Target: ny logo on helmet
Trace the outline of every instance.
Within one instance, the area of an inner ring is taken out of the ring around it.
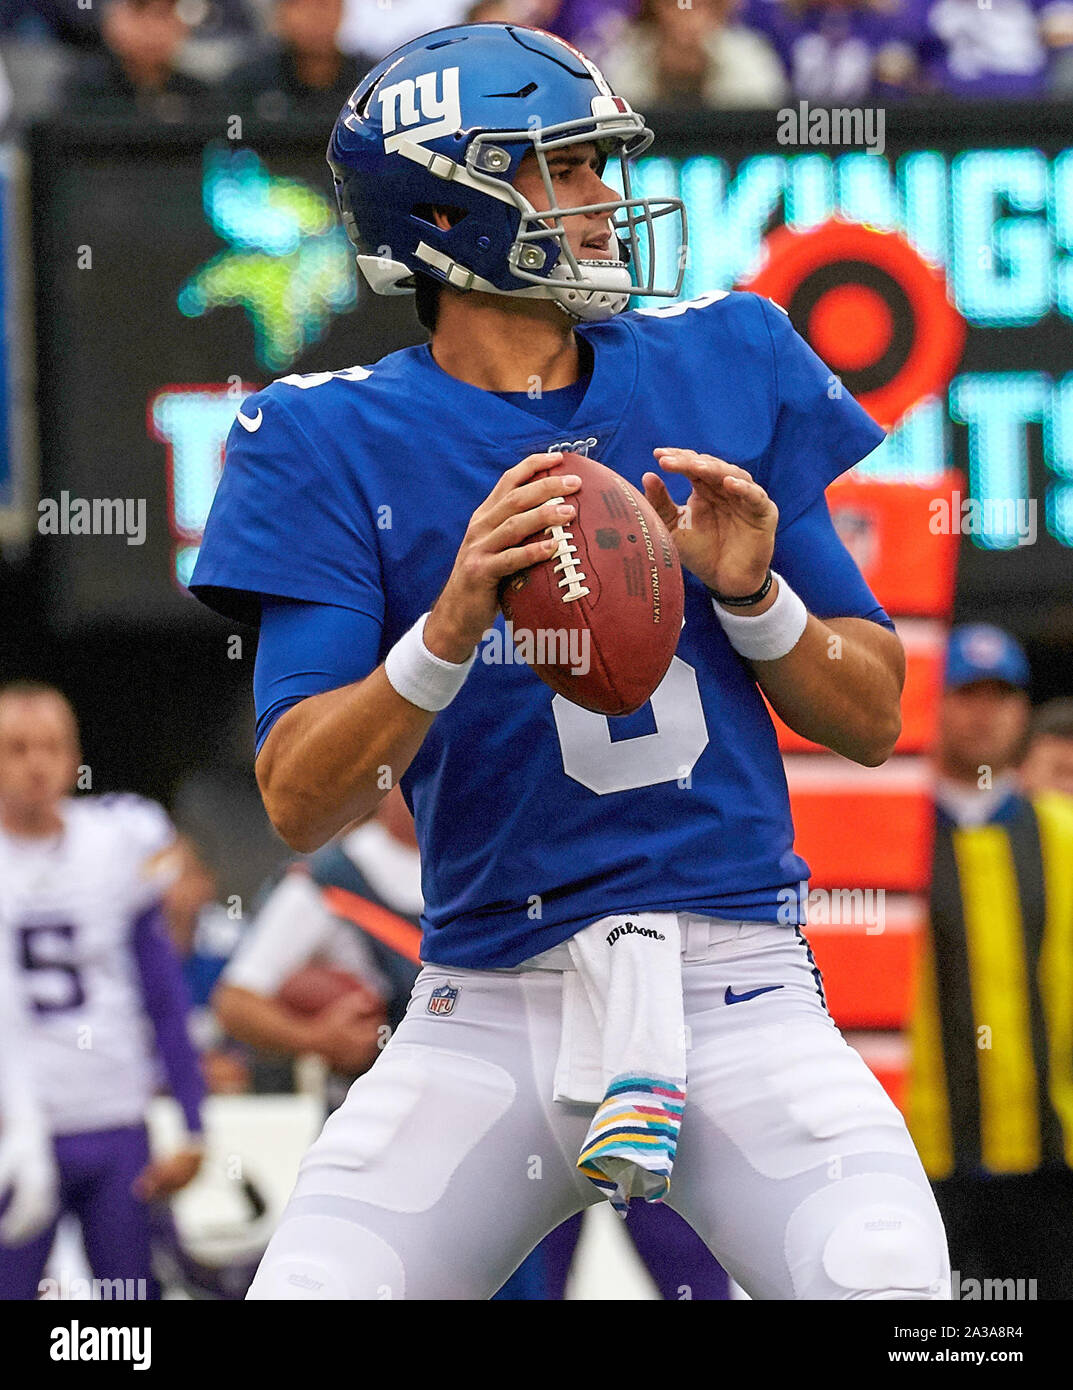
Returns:
[[[405,79],[380,89],[375,95],[380,104],[385,152],[392,153],[406,140],[421,143],[458,130],[462,123],[459,93],[459,69],[456,65],[437,72],[421,74],[415,79]],[[437,79],[442,79],[442,95],[437,96]]]

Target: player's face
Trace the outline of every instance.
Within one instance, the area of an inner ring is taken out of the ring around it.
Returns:
[[[72,786],[77,775],[79,752],[72,716],[63,701],[51,695],[22,696],[0,699],[0,808],[14,820],[35,818],[50,811]]]
[[[547,160],[556,207],[577,207],[616,201],[621,196],[600,179],[601,158],[594,143],[588,142],[548,153]],[[568,243],[576,257],[588,259],[617,259],[619,253],[608,212],[573,215],[562,219]],[[525,155],[513,184],[538,213],[551,207],[536,155],[532,153]]]
[[[987,767],[994,774],[1010,767],[1018,757],[1025,733],[1029,711],[1028,698],[1024,693],[1001,682],[986,680],[945,692],[941,705],[939,754],[942,765],[954,775],[975,781],[981,774],[980,769]]]
[[[1033,740],[1021,769],[1022,782],[1028,792],[1032,793],[1054,791],[1073,796],[1073,739],[1052,735],[1040,735]]]
[[[116,0],[102,11],[102,33],[108,45],[123,62],[140,67],[169,66],[186,38],[187,31],[178,6],[171,0],[150,0],[146,3],[132,3],[128,0]]]
[[[282,0],[276,10],[275,25],[280,36],[299,53],[317,56],[335,52],[335,40],[342,16],[342,0]]]

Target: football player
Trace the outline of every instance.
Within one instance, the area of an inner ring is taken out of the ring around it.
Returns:
[[[227,1034],[251,1045],[285,1053],[316,1052],[330,1065],[326,1099],[332,1110],[342,1103],[353,1079],[371,1066],[386,1038],[402,1021],[418,970],[420,939],[417,923],[422,909],[419,859],[411,817],[396,786],[381,803],[372,819],[304,861],[294,864],[261,907],[252,928],[225,969],[211,1002]],[[692,1231],[665,1207],[631,1209],[628,1232],[664,1296],[674,1298],[685,1284],[693,1298],[720,1299],[728,1297],[727,1277]],[[495,1297],[513,1300],[562,1298],[581,1230],[580,1219],[566,1223],[525,1260]],[[297,1016],[276,997],[291,974],[313,960],[348,972],[367,985],[372,999],[360,992],[345,996],[312,1020]],[[370,1008],[371,1001],[386,1003],[386,1008]]]
[[[383,801],[374,819],[311,858],[294,864],[268,897],[224,972],[212,998],[213,1009],[227,1033],[245,1043],[285,1054],[316,1053],[332,1068],[326,1094],[331,1109],[341,1103],[354,1077],[367,1070],[404,1014],[419,962],[420,866],[409,813],[397,791]],[[277,999],[289,976],[314,961],[348,973],[364,985],[311,1019],[296,1014]]]
[[[55,1207],[56,1170],[45,1116],[22,1054],[26,1023],[14,973],[10,938],[0,922],[0,1242],[15,1246],[30,1239],[48,1224]]]
[[[681,202],[633,193],[629,166],[653,135],[581,52],[542,31],[488,23],[440,30],[401,47],[368,73],[338,120],[328,150],[341,210],[364,276],[378,293],[412,292],[431,340],[366,367],[284,378],[242,403],[191,587],[219,612],[257,622],[258,777],[270,818],[292,846],[307,852],[372,811],[397,778],[415,815],[423,868],[423,968],[402,1026],[313,1144],[251,1290],[251,1298],[487,1298],[545,1233],[606,1193],[577,1166],[596,1107],[554,1097],[576,941],[594,925],[617,941],[628,919],[650,941],[679,942],[689,1084],[668,1200],[753,1298],[930,1299],[950,1296],[943,1226],[901,1116],[827,1014],[819,975],[791,907],[809,868],[795,853],[785,777],[764,696],[796,731],[865,766],[882,763],[899,735],[903,653],[893,628],[833,531],[823,496],[826,485],[873,450],[883,435],[769,300],[734,292],[630,312],[629,300],[676,296],[686,255]],[[685,619],[674,662],[648,707],[613,722],[555,696],[527,666],[491,660],[500,580],[551,555],[557,541],[531,538],[572,518],[577,478],[540,475],[564,450],[584,450],[640,487],[673,530],[686,574]]]
[[[92,1273],[121,1297],[158,1297],[159,1291],[150,1266],[150,1200],[176,1192],[194,1176],[200,1166],[202,1078],[187,1032],[187,999],[160,907],[162,885],[151,873],[151,861],[170,845],[174,831],[161,808],[134,796],[70,797],[81,759],[75,714],[58,690],[29,683],[0,687],[0,916],[5,948],[14,952],[25,1020],[21,1057],[50,1131],[57,1175],[57,1201],[42,1229],[28,1239],[4,1238],[0,1248],[0,1299],[34,1300],[60,1215],[69,1212],[78,1217]],[[190,1132],[186,1145],[170,1156],[151,1158],[144,1116],[162,1065]]]

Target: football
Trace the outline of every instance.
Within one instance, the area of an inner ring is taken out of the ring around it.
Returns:
[[[317,963],[311,963],[298,970],[285,981],[277,996],[279,1002],[292,1011],[305,1017],[314,1017],[341,998],[357,992],[368,992],[363,982],[347,971]]]
[[[577,474],[583,482],[571,499],[578,514],[566,524],[549,528],[547,534],[560,544],[548,559],[506,578],[500,586],[500,602],[516,652],[552,689],[574,703],[603,715],[627,715],[644,705],[663,678],[676,649],[683,618],[684,590],[678,554],[670,533],[643,494],[620,475],[595,460],[570,452],[546,474]]]

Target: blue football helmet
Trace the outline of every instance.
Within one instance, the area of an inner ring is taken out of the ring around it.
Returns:
[[[553,300],[576,319],[598,320],[622,311],[632,295],[674,298],[685,274],[686,214],[681,199],[632,196],[628,163],[655,138],[640,115],[614,93],[595,65],[572,45],[543,31],[511,24],[487,23],[442,28],[401,46],[372,69],[352,95],[334,127],[328,151],[339,205],[360,269],[375,293],[410,293],[417,273],[464,290]],[[623,196],[613,201],[576,207],[559,207],[546,160],[550,151],[594,141],[602,160],[618,158]],[[619,249],[617,260],[579,258],[569,246],[562,219],[567,216],[605,211]],[[656,219],[678,216],[678,276],[674,286],[654,286]],[[511,184],[520,165],[528,153],[536,154],[549,206],[539,212]],[[431,210],[441,205],[461,212],[449,228],[437,227]]]

